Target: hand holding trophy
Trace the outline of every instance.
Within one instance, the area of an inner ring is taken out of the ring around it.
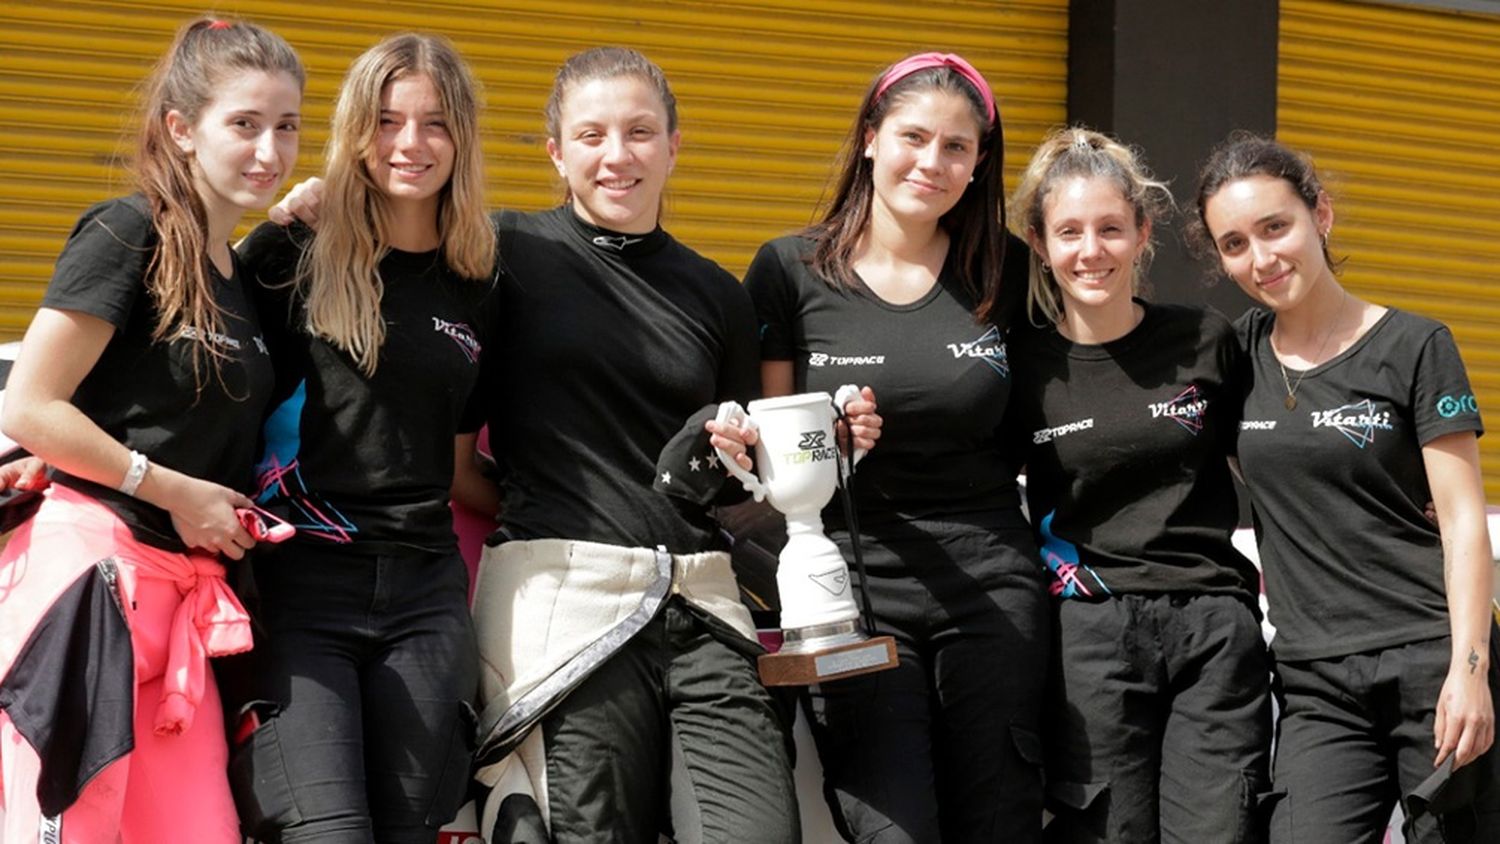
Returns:
[[[834,434],[838,410],[860,394],[855,386],[845,385],[832,400],[826,392],[806,393],[749,402],[748,412],[733,401],[722,403],[716,421],[759,431],[754,455],[760,478],[740,466],[729,453],[716,448],[724,466],[758,501],[766,500],[786,517],[788,541],[778,557],[777,584],[780,595],[783,644],[779,652],[759,657],[761,680],[768,685],[804,685],[881,670],[897,664],[894,640],[889,636],[869,637],[859,630],[859,610],[853,598],[848,567],[837,546],[824,535],[821,514],[841,481],[840,456]],[[856,463],[863,455],[862,448],[852,456]]]

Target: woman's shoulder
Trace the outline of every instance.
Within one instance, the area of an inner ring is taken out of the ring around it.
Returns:
[[[156,232],[149,202],[140,192],[104,200],[89,207],[80,217],[74,229],[74,235],[85,233],[90,227],[98,227],[126,246],[135,247],[149,246],[155,242]]]

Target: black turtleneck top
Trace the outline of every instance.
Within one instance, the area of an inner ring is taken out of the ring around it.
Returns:
[[[501,323],[484,378],[492,449],[502,470],[505,501],[502,522],[508,534],[519,539],[564,538],[633,547],[664,546],[674,554],[724,548],[715,524],[704,509],[653,491],[658,455],[690,416],[707,404],[733,398],[743,403],[758,394],[758,347],[752,305],[734,276],[675,240],[660,227],[644,235],[625,235],[588,225],[567,206],[540,213],[498,213],[501,262]],[[723,472],[705,461],[697,470]]]

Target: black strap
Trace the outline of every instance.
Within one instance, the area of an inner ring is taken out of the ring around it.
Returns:
[[[862,617],[866,634],[871,637],[877,636],[869,591],[867,575],[863,560],[858,523],[852,496],[852,484],[854,473],[854,448],[852,426],[841,408],[835,407],[837,418],[844,423],[844,440],[841,458],[844,462],[844,468],[840,480],[840,495],[845,518],[848,527],[855,568],[859,579]]]

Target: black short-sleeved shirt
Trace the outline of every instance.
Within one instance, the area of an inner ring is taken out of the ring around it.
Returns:
[[[375,373],[367,378],[349,355],[306,331],[305,312],[287,282],[294,278],[299,257],[313,237],[309,229],[264,224],[239,245],[245,266],[257,289],[277,358],[277,403],[265,427],[265,450],[259,467],[259,499],[299,528],[296,540],[312,543],[386,543],[446,552],[456,545],[448,501],[454,468],[454,436],[479,430],[483,406],[476,394],[482,356],[491,342],[497,297],[494,279],[466,279],[449,270],[439,251],[413,253],[391,249],[378,265],[383,287],[381,309],[387,332]]]
[[[1051,327],[1018,330],[1014,345],[1019,364],[1009,426],[1026,450],[1028,507],[1044,559],[1052,576],[1055,596],[1097,601],[1120,594],[1228,594],[1255,606],[1259,575],[1229,541],[1238,521],[1237,501],[1227,461],[1237,423],[1244,370],[1241,351],[1231,324],[1218,313],[1197,308],[1140,302],[1146,310],[1142,322],[1122,338],[1100,345],[1072,343]]]
[[[1253,387],[1247,396],[1238,439],[1239,461],[1252,498],[1271,621],[1278,627],[1273,647],[1282,659],[1311,659],[1350,654],[1448,635],[1449,629],[1440,535],[1423,511],[1431,497],[1421,447],[1437,438],[1454,432],[1482,433],[1482,423],[1465,370],[1450,332],[1437,321],[1391,309],[1345,352],[1304,373],[1287,372],[1297,383],[1295,409],[1286,408],[1287,391],[1269,339],[1275,315],[1259,310],[1248,312],[1237,324],[1253,367]]]
[[[747,272],[746,283],[761,324],[761,358],[792,361],[796,390],[834,392],[845,383],[872,387],[884,423],[879,444],[860,464],[854,491],[861,523],[988,513],[1020,506],[1015,480],[1017,466],[1000,434],[1013,377],[1005,327],[975,322],[973,299],[957,277],[951,255],[930,292],[913,303],[894,306],[863,288],[837,289],[815,275],[808,262],[814,242],[802,235],[778,238],[762,246]],[[1025,297],[1026,249],[1016,240],[1009,245],[1002,280],[1002,297]],[[836,501],[824,512],[825,521],[838,527],[845,519]]]
[[[116,332],[73,395],[73,404],[109,435],[156,463],[198,478],[242,490],[249,489],[258,428],[272,388],[272,363],[240,269],[228,280],[210,268],[215,300],[222,312],[222,331],[206,342],[221,354],[216,372],[209,358],[202,359],[195,373],[194,352],[200,342],[181,333],[159,343],[152,339],[159,315],[145,284],[159,243],[144,196],[134,195],[102,202],[85,212],[73,229],[57,262],[41,307],[87,314],[112,324]],[[185,551],[166,511],[94,483],[59,472],[57,481],[100,499],[129,526],[137,540],[171,551]]]
[[[503,475],[505,529],[518,539],[562,538],[636,547],[664,546],[675,554],[723,548],[718,529],[705,510],[653,490],[658,455],[691,415],[709,403],[732,399],[743,402],[759,393],[754,325],[750,300],[733,276],[658,229],[645,235],[624,235],[587,225],[568,206],[536,214],[500,213],[502,280],[500,344],[494,357],[493,379],[486,382],[491,444]],[[705,460],[695,471],[723,473]]]

